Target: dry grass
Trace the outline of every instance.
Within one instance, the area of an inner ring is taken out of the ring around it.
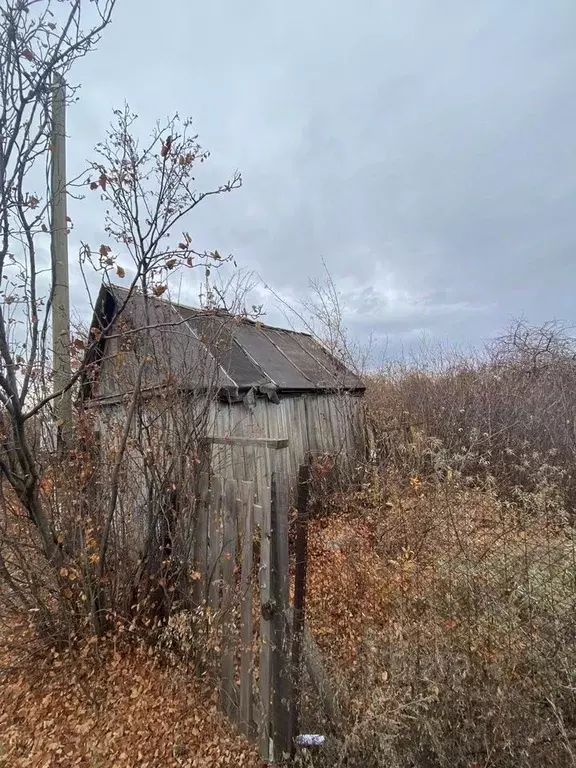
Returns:
[[[395,366],[369,380],[366,402],[374,440],[362,491],[329,499],[319,493],[321,512],[311,531],[309,621],[324,653],[342,704],[337,749],[327,755],[327,766],[350,764],[371,768],[491,768],[576,765],[576,476],[573,469],[576,452],[576,340],[565,327],[552,323],[536,329],[521,323],[474,357],[445,352]]]
[[[333,502],[343,511],[312,523],[309,610],[310,624],[326,658],[344,705],[339,753],[329,756],[332,765],[352,764],[378,768],[441,767],[576,766],[576,673],[576,572],[576,537],[556,515],[543,513],[519,518],[489,490],[469,489],[458,480],[432,484],[414,482],[408,492],[370,483],[362,492]]]

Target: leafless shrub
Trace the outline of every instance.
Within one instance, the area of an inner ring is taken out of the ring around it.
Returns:
[[[71,376],[55,390],[48,331],[53,289],[43,277],[41,239],[50,233],[50,184],[39,172],[50,163],[52,75],[69,73],[76,59],[91,51],[110,20],[115,1],[61,1],[54,15],[51,0],[6,0],[1,7],[0,58],[0,203],[0,276],[4,278],[0,298],[0,611],[6,624],[22,633],[29,647],[32,636],[53,643],[72,643],[80,637],[140,629],[148,631],[189,599],[196,500],[194,486],[200,436],[205,432],[214,393],[214,370],[197,357],[190,361],[198,387],[183,391],[186,361],[178,360],[179,377],[171,375],[173,340],[179,325],[152,319],[160,296],[169,296],[168,278],[178,270],[201,270],[209,289],[211,271],[232,259],[215,251],[198,250],[188,232],[176,233],[176,227],[186,227],[186,218],[204,199],[231,191],[242,185],[239,172],[215,189],[200,190],[195,176],[209,155],[199,144],[190,120],[172,119],[155,127],[147,142],[135,138],[135,116],[127,106],[114,112],[114,121],[87,176],[74,181],[105,208],[104,221],[108,244],[83,243],[77,264],[89,287],[92,269],[107,288],[113,277],[127,286],[108,317],[88,295],[95,316],[87,336],[75,335]],[[114,380],[122,385],[114,408],[92,407],[100,394],[93,375],[100,366],[99,351],[108,335],[119,345],[110,356],[107,384]],[[71,393],[79,397],[71,423],[55,423],[55,405]],[[133,297],[140,296],[141,316],[125,323]],[[219,295],[208,292],[205,309],[213,310],[219,305]],[[76,89],[68,83],[69,101]],[[118,366],[124,356],[130,364]]]
[[[443,463],[472,481],[482,483],[492,478],[504,499],[515,500],[524,492],[542,491],[545,483],[551,493],[560,496],[567,511],[572,512],[576,504],[576,478],[573,472],[576,443],[574,420],[576,416],[576,365],[575,361],[576,343],[567,328],[556,323],[534,328],[520,321],[476,357],[446,356],[439,366],[433,363],[397,366],[369,380],[369,403],[375,438],[374,450],[385,463],[408,476],[427,476],[434,472],[440,455]]]

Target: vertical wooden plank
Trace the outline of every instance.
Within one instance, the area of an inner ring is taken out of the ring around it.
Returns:
[[[357,477],[356,472],[356,468],[360,459],[360,455],[358,449],[361,445],[358,441],[359,436],[358,429],[359,424],[357,420],[359,412],[357,409],[358,399],[353,397],[346,393],[341,394],[340,420],[339,425],[342,435],[341,442],[344,446],[343,453],[346,468],[350,474],[351,478]]]
[[[199,606],[203,603],[205,594],[207,567],[208,525],[208,510],[209,476],[207,472],[202,472],[199,477],[198,492],[197,497],[194,563],[194,567],[199,577],[195,580],[193,590],[193,600],[195,605]]]
[[[241,403],[230,404],[230,436],[239,437],[245,435],[242,414],[243,408]],[[244,480],[244,450],[242,446],[231,446],[231,455],[232,465],[231,474],[239,483]]]
[[[222,523],[221,518],[222,496],[222,489],[223,485],[221,476],[213,476],[212,481],[211,500],[209,522],[209,545],[208,568],[208,604],[212,614],[218,610],[220,603],[220,562],[222,550]]]
[[[305,432],[306,430],[304,408],[304,401],[301,397],[293,400],[293,420],[291,426],[290,434],[293,434],[296,447],[295,452],[297,466],[298,465],[306,462],[307,451],[307,447],[305,439]]]
[[[350,422],[353,438],[353,444],[352,451],[355,458],[355,462],[365,458],[365,428],[366,426],[364,404],[361,398],[347,394],[345,397],[348,404],[349,422]]]
[[[326,450],[332,457],[335,466],[335,470],[332,474],[331,482],[337,481],[339,484],[341,480],[341,474],[336,467],[343,467],[342,458],[338,449],[334,421],[334,413],[337,395],[330,395],[323,398],[324,426],[324,437]]]
[[[245,446],[243,450],[244,476],[244,480],[248,481],[253,480],[254,476],[253,468],[254,454],[254,446]],[[241,407],[242,421],[242,434],[248,437],[254,437],[253,431],[252,416],[251,410],[244,403]]]
[[[253,645],[254,638],[253,627],[252,575],[253,557],[253,535],[254,531],[253,520],[253,484],[250,480],[242,483],[241,492],[242,508],[241,513],[244,520],[243,531],[241,576],[240,583],[241,618],[240,688],[240,723],[242,731],[248,736],[252,735],[253,707],[253,691],[252,687]]]
[[[256,450],[254,446],[247,446],[244,451],[245,473],[245,480],[255,480],[255,456]],[[257,437],[254,431],[254,419],[252,411],[246,406],[244,406],[245,411],[244,426],[246,436],[253,437]]]
[[[262,447],[255,449],[255,464],[257,485],[256,490],[258,503],[260,503],[260,498],[267,494],[269,489],[268,460],[268,451]],[[268,437],[269,435],[266,431],[266,425],[265,416],[268,403],[264,400],[258,398],[253,413],[253,427],[255,436],[262,437]]]
[[[283,398],[277,408],[277,416],[278,434],[287,437],[290,435],[289,424],[289,411],[291,398]],[[287,478],[290,486],[291,477],[296,476],[297,470],[297,466],[293,468],[292,455],[293,446],[290,441],[288,448],[282,450],[282,456],[285,470],[287,473]]]
[[[291,466],[298,466],[298,459],[296,455],[297,449],[297,441],[292,433],[293,417],[295,401],[296,398],[287,398],[285,401],[285,411],[284,434],[285,435],[290,437],[290,442],[288,450],[290,454],[290,460]]]
[[[211,434],[226,434],[223,430],[223,414],[225,406],[220,401],[215,404],[213,431]],[[219,445],[212,445],[212,470],[214,474],[223,475],[222,462],[222,457],[223,447]]]
[[[306,449],[303,436],[305,428],[304,417],[304,401],[302,397],[292,399],[291,414],[291,419],[289,429],[290,440],[294,457],[295,464],[298,465],[305,461]]]
[[[304,409],[303,418],[305,426],[305,440],[307,448],[307,454],[310,456],[314,456],[316,451],[316,446],[314,441],[313,420],[311,406],[312,397],[306,394],[303,398],[303,403]]]
[[[335,422],[335,412],[337,404],[336,398],[337,396],[332,395],[325,398],[326,423],[327,433],[328,449],[333,455],[337,456],[338,452],[338,443]]]
[[[320,455],[325,452],[324,437],[322,433],[322,407],[318,395],[313,395],[314,411],[314,432],[316,436],[316,449]]]
[[[344,428],[346,423],[348,409],[346,398],[342,394],[340,397],[339,407],[334,407],[335,436],[339,453],[346,457],[345,443],[346,444]]]
[[[324,396],[315,396],[317,411],[317,420],[318,430],[319,448],[322,453],[329,451],[328,442],[326,432],[326,405]]]
[[[290,492],[289,499],[289,505],[294,504],[296,500],[297,484],[297,475],[299,463],[295,457],[294,450],[297,443],[290,440],[288,448],[284,449],[286,469],[288,473],[287,479]],[[282,424],[282,434],[288,438],[291,433],[290,429],[291,425],[292,399],[286,399],[283,411]]]
[[[348,408],[348,403],[344,394],[340,394],[339,401],[335,407],[335,418],[337,425],[337,435],[339,452],[342,459],[341,463],[347,471],[355,462],[355,458],[350,450],[348,434],[349,419]]]
[[[361,456],[361,450],[364,440],[361,428],[362,423],[359,419],[361,412],[359,408],[360,400],[347,394],[342,397],[344,397],[347,408],[347,418],[344,423],[346,425],[348,433],[348,454],[356,466]]]
[[[271,616],[271,528],[271,505],[270,488],[262,491],[261,502],[260,559],[259,574],[260,597],[261,607],[260,630],[259,669],[260,708],[259,735],[260,755],[264,761],[273,762],[274,754],[271,730],[271,637],[272,631]]]
[[[269,411],[272,405],[268,400],[263,401],[262,420],[262,426],[264,433],[267,437],[275,437],[275,433],[270,431],[271,427],[269,420]],[[264,474],[266,487],[270,487],[270,475],[271,471],[270,452],[268,448],[264,448],[262,451],[264,462]]]
[[[226,447],[226,459],[225,457],[226,466],[225,477],[234,477],[234,457],[235,451],[234,446],[230,445]],[[233,408],[232,404],[228,404],[226,409],[227,417],[227,423],[224,434],[229,437],[234,436]]]
[[[289,595],[288,488],[288,479],[286,475],[286,449],[273,451],[273,462],[274,470],[271,477],[271,603],[273,607],[272,618],[272,657],[271,670],[272,692],[272,734],[276,760],[281,761],[289,757],[291,750],[291,737],[292,733],[291,716],[292,692],[289,655],[290,649],[290,625],[288,615]]]
[[[228,407],[228,403],[218,403],[217,421],[215,427],[215,434],[227,437],[229,430]],[[226,445],[218,445],[214,447],[216,463],[214,471],[218,473],[224,479],[226,476],[226,459],[228,448]]]
[[[269,483],[267,482],[266,467],[267,448],[259,448],[255,450],[255,468],[256,496],[258,505],[262,505],[264,497],[269,493]]]
[[[262,524],[262,506],[259,504],[253,504],[253,522],[254,528],[260,528]]]
[[[318,448],[316,438],[314,404],[315,400],[314,395],[308,395],[305,402],[307,426],[310,452],[313,456],[317,456]]]
[[[220,689],[222,706],[227,715],[232,718],[237,714],[237,704],[234,677],[234,615],[233,617],[235,586],[235,567],[237,532],[237,483],[234,479],[229,477],[226,482],[225,502],[223,508],[222,580],[223,584],[222,607],[222,634],[221,685]]]

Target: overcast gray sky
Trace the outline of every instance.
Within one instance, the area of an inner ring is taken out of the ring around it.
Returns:
[[[112,110],[126,100],[141,117],[143,130],[175,111],[194,117],[202,143],[213,151],[208,177],[223,178],[239,167],[245,186],[233,195],[201,204],[189,228],[198,246],[234,252],[241,266],[255,270],[284,297],[302,297],[310,277],[319,276],[323,257],[341,291],[350,327],[359,338],[374,335],[408,345],[423,332],[468,343],[490,336],[512,315],[524,314],[533,323],[554,317],[576,322],[576,8],[575,0],[319,0],[265,1],[119,0],[116,15],[97,52],[78,66],[71,79],[82,82],[81,102],[69,110],[69,151],[71,167],[89,155],[91,146],[102,137]],[[76,226],[100,243],[102,236],[85,203],[74,208]]]

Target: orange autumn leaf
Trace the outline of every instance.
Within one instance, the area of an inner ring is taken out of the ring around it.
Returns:
[[[43,493],[47,496],[51,495],[54,489],[54,483],[51,478],[45,477],[47,478],[43,478],[40,484],[40,487]]]

